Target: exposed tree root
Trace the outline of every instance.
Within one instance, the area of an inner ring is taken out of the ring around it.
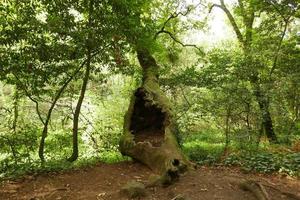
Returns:
[[[270,200],[270,198],[263,185],[259,183],[252,180],[247,180],[239,184],[239,187],[242,189],[250,192],[253,193],[258,200]]]
[[[275,187],[270,185],[265,185],[264,183],[264,186],[271,188],[290,198],[296,200],[300,200],[300,196],[296,194],[285,191],[283,191]]]
[[[279,190],[282,194],[292,199],[296,200],[300,200],[300,196],[297,195],[292,193],[287,192],[283,192]]]
[[[300,200],[300,196],[296,194],[285,191],[283,191],[278,188],[274,186],[273,187],[274,183],[270,184],[265,184],[258,181],[252,180],[248,180],[237,177],[227,177],[228,181],[235,185],[237,185],[242,189],[250,192],[259,200],[271,200],[271,199],[266,189],[266,187],[270,188],[277,191],[283,195],[288,197],[290,199],[296,200]]]

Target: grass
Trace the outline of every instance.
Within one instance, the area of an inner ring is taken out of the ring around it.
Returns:
[[[203,132],[190,134],[184,137],[183,150],[188,157],[193,161],[201,165],[216,165],[239,166],[245,171],[249,172],[252,171],[266,173],[283,173],[292,176],[300,176],[300,155],[299,151],[295,151],[292,147],[285,145],[272,145],[267,142],[262,142],[259,146],[249,141],[231,140],[230,146],[228,147],[229,151],[224,156],[225,138],[220,133],[211,131]]]
[[[217,132],[213,131],[208,131],[206,132],[202,132],[198,133],[190,134],[184,137],[183,144],[183,150],[185,154],[189,156],[190,159],[199,164],[211,164],[217,162],[223,152],[224,148],[225,145],[223,141],[225,140],[223,135]]]
[[[97,157],[82,156],[76,161],[72,163],[67,161],[66,159],[51,159],[47,161],[43,164],[41,164],[40,160],[37,158],[33,160],[29,163],[18,163],[17,165],[11,166],[1,171],[0,176],[0,181],[7,179],[13,179],[21,177],[27,174],[36,174],[68,170],[81,168],[83,167],[92,166],[100,162],[109,163],[111,164],[119,162],[126,161],[130,160],[130,158],[122,155],[117,151],[105,151],[100,153],[102,154]]]
[[[262,142],[258,148],[254,143],[232,139],[230,144],[228,154],[224,155],[225,142],[225,138],[223,134],[217,131],[211,130],[193,133],[183,136],[183,142],[182,147],[185,154],[193,161],[201,165],[216,165],[239,166],[245,171],[253,171],[265,173],[273,173],[275,172],[287,174],[293,176],[300,176],[300,142],[296,143],[293,148],[287,145],[271,145],[267,142]],[[16,163],[11,154],[0,153],[0,179],[15,178],[28,174],[46,173],[48,172],[69,170],[88,166],[92,166],[99,162],[110,163],[114,163],[131,160],[130,158],[122,156],[116,147],[109,150],[102,148],[100,152],[97,152],[89,146],[83,145],[81,151],[86,153],[80,155],[78,161],[71,163],[66,161],[67,155],[70,155],[70,148],[66,148],[67,144],[52,141],[53,146],[50,157],[48,152],[46,155],[47,161],[42,166],[36,152],[25,155]],[[61,148],[53,148],[58,145]],[[89,156],[91,155],[98,155],[96,156]]]

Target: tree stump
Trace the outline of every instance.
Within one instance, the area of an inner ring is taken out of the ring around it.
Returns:
[[[177,129],[173,120],[169,101],[166,96],[159,87],[158,72],[159,68],[155,60],[147,49],[139,49],[137,53],[139,62],[143,70],[143,79],[142,86],[137,89],[132,96],[128,110],[125,116],[123,134],[120,141],[120,149],[121,153],[141,162],[146,165],[155,172],[161,175],[163,184],[169,184],[178,179],[180,174],[186,171],[193,166],[192,164],[183,154],[178,143],[176,135]]]

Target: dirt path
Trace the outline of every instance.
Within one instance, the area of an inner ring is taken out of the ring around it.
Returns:
[[[129,181],[135,180],[142,182],[146,182],[151,173],[147,168],[138,163],[124,162],[116,164],[99,164],[92,167],[61,173],[53,173],[35,176],[28,176],[20,180],[3,182],[0,187],[0,200],[91,200],[108,200],[106,199],[118,200],[127,199],[119,193],[120,188]],[[181,178],[180,181],[166,188],[156,187],[147,189],[147,196],[142,198],[146,200],[170,200],[178,195],[182,195],[191,200],[255,200],[254,196],[250,192],[244,191],[235,182],[245,179],[253,179],[264,185],[271,200],[293,200],[293,198],[281,194],[278,190],[290,192],[300,196],[300,181],[276,176],[266,176],[254,174],[243,174],[236,170],[225,168],[200,167],[197,170],[190,172]]]

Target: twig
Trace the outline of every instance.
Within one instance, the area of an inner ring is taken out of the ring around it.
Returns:
[[[26,85],[24,85],[17,75],[14,72],[13,74],[18,82],[21,86],[22,90],[24,91],[26,96],[33,102],[35,103],[36,111],[36,112],[38,116],[38,117],[44,126],[45,122],[44,119],[42,117],[41,113],[39,109],[39,102],[31,96],[31,95],[26,88]]]
[[[192,8],[190,7],[188,7],[186,12],[184,13],[180,12],[171,14],[168,19],[164,22],[162,27],[160,31],[155,34],[155,35],[154,39],[158,38],[157,37],[161,32],[162,31],[164,31],[166,26],[171,20],[176,18],[180,15],[183,16],[187,16],[187,14],[189,14],[191,12]],[[196,6],[195,6],[196,8],[199,4]]]
[[[164,30],[159,30],[161,31],[157,32],[157,36],[158,35],[162,33],[165,33],[169,35],[173,40],[175,42],[179,44],[184,47],[192,47],[197,49],[200,53],[204,55],[205,54],[197,45],[193,44],[185,44],[176,38],[171,32]]]
[[[194,44],[186,44],[177,39],[170,31],[165,30],[165,29],[167,25],[171,20],[176,18],[181,15],[181,16],[185,16],[189,14],[192,10],[192,7],[188,7],[186,12],[185,13],[181,12],[171,14],[167,20],[163,23],[163,25],[159,31],[155,34],[154,39],[157,39],[158,36],[163,33],[169,35],[173,41],[179,44],[184,47],[191,47],[195,48],[203,55],[205,55],[206,54],[202,51],[203,50],[196,45]],[[200,4],[199,2],[194,8],[198,7]]]

